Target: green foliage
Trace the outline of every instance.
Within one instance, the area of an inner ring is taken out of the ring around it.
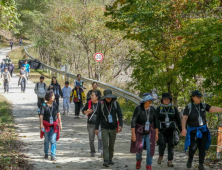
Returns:
[[[19,18],[20,16],[20,15],[17,11],[17,6],[15,0],[0,0],[0,28],[6,29],[7,30],[11,30],[15,33],[18,33],[18,31],[15,27],[16,25],[20,25],[22,24]]]

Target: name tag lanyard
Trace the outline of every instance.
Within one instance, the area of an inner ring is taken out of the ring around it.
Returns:
[[[94,105],[92,106],[93,108],[93,113],[89,120],[90,121],[94,115],[97,110],[98,104],[98,103],[97,101],[96,109],[94,109]]]
[[[145,131],[149,131],[150,124],[149,120],[150,108],[147,110],[145,110],[146,115],[147,117],[147,121],[145,125]]]
[[[112,106],[112,102],[111,104],[110,111],[109,110],[107,107],[106,103],[105,105],[108,112],[109,113],[108,118],[109,123],[112,123],[113,121],[111,113]]]
[[[52,103],[51,109],[51,111],[49,106],[50,118],[50,124],[53,124],[53,118],[52,114],[53,110],[53,105]]]
[[[199,113],[198,122],[199,120],[199,125],[202,126],[203,126],[203,120],[200,114],[200,104],[199,107],[199,111],[196,106],[195,104],[195,107],[198,113]]]
[[[169,108],[167,112],[165,107],[164,106],[165,114],[166,114],[165,123],[166,127],[169,128],[170,124],[169,116],[168,116],[170,108]]]

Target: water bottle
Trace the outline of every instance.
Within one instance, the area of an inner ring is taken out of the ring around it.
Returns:
[[[40,116],[40,109],[38,108],[37,107],[37,111]]]
[[[42,128],[42,132],[45,132],[45,130],[43,126]]]

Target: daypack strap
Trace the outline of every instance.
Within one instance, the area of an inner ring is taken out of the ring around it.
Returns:
[[[192,108],[192,103],[189,103],[188,106],[189,113],[188,116],[190,115]],[[206,104],[201,102],[200,104],[202,105],[204,110],[206,109]]]

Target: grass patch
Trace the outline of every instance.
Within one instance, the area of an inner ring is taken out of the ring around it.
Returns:
[[[25,155],[18,153],[22,151],[23,143],[18,140],[18,134],[15,133],[15,129],[11,112],[11,106],[9,102],[0,94],[0,169],[3,170],[29,170],[33,168],[29,165],[28,166],[28,162],[25,158]]]

